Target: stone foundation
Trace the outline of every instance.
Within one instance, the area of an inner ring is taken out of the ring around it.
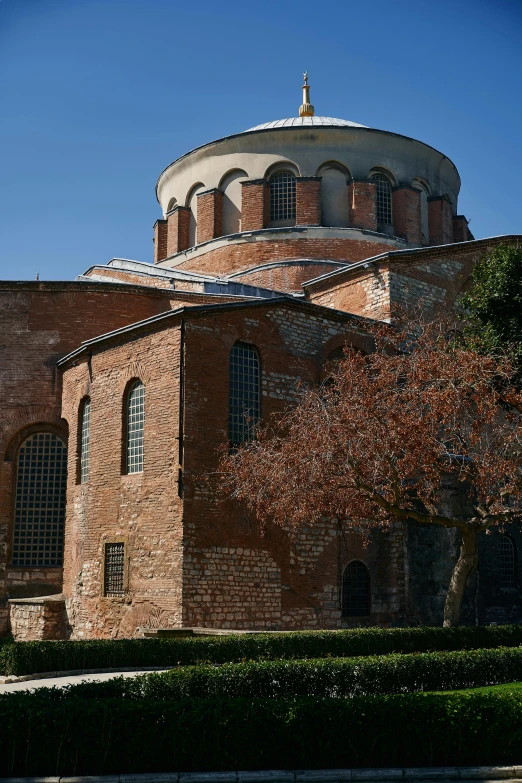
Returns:
[[[68,635],[67,630],[68,626],[65,609],[65,602],[61,594],[58,595],[9,600],[9,613],[10,629],[15,641],[31,641],[51,639],[66,639]]]

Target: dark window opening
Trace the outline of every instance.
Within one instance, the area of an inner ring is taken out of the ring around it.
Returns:
[[[513,541],[507,536],[502,536],[499,542],[499,553],[500,557],[499,570],[499,581],[502,587],[515,587],[516,581],[516,566],[515,547]]]
[[[343,575],[342,604],[342,617],[363,616],[370,616],[370,600],[371,594],[370,577],[368,569],[361,561],[352,561],[345,569]]]

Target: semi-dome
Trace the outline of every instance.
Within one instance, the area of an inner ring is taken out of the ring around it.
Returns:
[[[244,132],[250,132],[278,128],[291,127],[314,126],[354,127],[365,128],[368,126],[346,120],[336,118],[319,116],[305,116],[282,119],[264,123],[248,129]]]

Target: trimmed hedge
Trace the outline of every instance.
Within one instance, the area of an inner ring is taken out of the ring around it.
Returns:
[[[120,698],[157,701],[169,700],[174,701],[186,698],[225,697],[299,698],[307,696],[336,698],[421,691],[442,691],[522,681],[522,648],[504,648],[500,649],[379,656],[342,659],[322,659],[281,661],[261,661],[217,666],[203,665],[177,668],[165,673],[146,675],[127,679],[121,678],[99,683],[82,683],[69,688],[71,695],[87,698]]]
[[[522,644],[522,625],[439,628],[426,627],[387,629],[374,628],[337,631],[316,631],[181,638],[63,641],[9,642],[0,646],[0,671],[9,675],[20,675],[38,672],[59,671],[95,668],[150,667],[235,662],[250,660],[294,659],[380,655],[386,654],[518,646]]]
[[[502,691],[416,694],[356,698],[352,700],[303,698],[293,701],[274,699],[189,699],[178,702],[116,699],[93,700],[77,698],[61,691],[8,694],[0,697],[0,776],[99,775],[103,774],[206,770],[379,767],[516,764],[522,756],[522,690],[503,687]]]

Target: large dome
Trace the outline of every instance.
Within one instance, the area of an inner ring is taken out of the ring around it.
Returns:
[[[368,126],[353,122],[336,118],[319,116],[305,116],[282,119],[264,123],[249,129],[244,132],[249,132],[287,127],[320,126],[351,127],[356,127],[365,128]]]

